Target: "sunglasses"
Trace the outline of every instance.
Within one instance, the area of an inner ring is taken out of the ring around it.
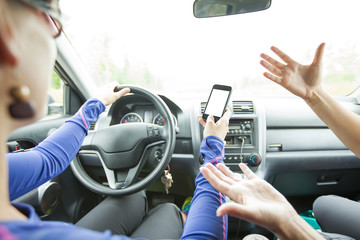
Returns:
[[[62,29],[61,18],[61,14],[59,6],[58,0],[19,0],[22,2],[26,4],[43,12],[45,20],[47,23],[49,27],[50,32],[53,38],[57,38],[61,33]]]

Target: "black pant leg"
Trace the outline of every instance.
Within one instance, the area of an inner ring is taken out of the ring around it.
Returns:
[[[162,239],[178,239],[181,237],[184,225],[180,209],[176,205],[169,203],[164,203],[150,210],[140,226],[130,235],[133,238]]]
[[[360,239],[360,203],[342,197],[331,195],[327,196],[322,196],[316,199],[313,205],[313,211],[316,219],[319,224],[324,232],[336,233],[345,235],[356,239]]]
[[[321,235],[327,240],[355,240],[354,238],[339,234],[330,233],[324,232],[320,232],[320,236]]]
[[[81,219],[76,223],[76,226],[82,227],[98,231],[102,231],[109,230],[114,234],[126,235],[128,236],[138,227],[145,216],[147,212],[147,201],[146,196],[144,191],[143,191],[130,195],[122,197],[108,197]]]

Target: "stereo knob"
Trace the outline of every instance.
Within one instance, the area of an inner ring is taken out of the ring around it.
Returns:
[[[246,124],[245,127],[246,130],[251,130],[251,125],[250,124]]]
[[[249,164],[250,166],[254,166],[255,167],[260,165],[262,160],[260,155],[258,154],[252,154],[250,157]]]

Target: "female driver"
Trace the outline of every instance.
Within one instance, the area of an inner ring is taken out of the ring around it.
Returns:
[[[13,204],[9,201],[36,187],[60,173],[68,165],[80,146],[90,124],[104,109],[104,105],[110,104],[130,90],[126,89],[118,93],[110,92],[100,100],[92,99],[87,101],[74,117],[69,120],[55,133],[32,150],[25,152],[6,155],[6,144],[9,134],[17,128],[33,122],[39,119],[44,115],[47,99],[47,84],[50,79],[56,55],[56,46],[53,38],[61,33],[60,13],[57,0],[0,0],[0,111],[1,115],[0,140],[0,239],[67,239],[127,239],[127,237],[118,235],[111,235],[110,231],[98,232],[59,222],[43,222],[37,217],[33,208],[25,204]],[[224,195],[217,192],[200,173],[196,180],[196,189],[182,238],[226,239],[227,220],[226,216],[216,217],[215,211],[224,200]],[[223,140],[226,134],[229,120],[231,113],[227,112],[224,117],[215,124],[210,116],[207,123],[201,122],[205,127],[203,144],[201,151],[206,162],[216,163],[222,161],[223,153]],[[173,226],[178,228],[177,224]]]

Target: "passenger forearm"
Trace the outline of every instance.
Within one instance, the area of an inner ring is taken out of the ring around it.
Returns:
[[[328,93],[324,90],[320,88],[320,89],[316,91],[311,99],[307,99],[306,102],[311,108],[318,116],[336,135],[346,146],[358,156],[360,156],[360,117],[354,113],[348,110],[337,101]]]
[[[299,215],[295,214],[293,215],[288,220],[287,218],[286,224],[283,225],[278,227],[278,229],[274,231],[275,234],[279,239],[284,240],[324,240],[324,238],[304,220],[299,216]]]

